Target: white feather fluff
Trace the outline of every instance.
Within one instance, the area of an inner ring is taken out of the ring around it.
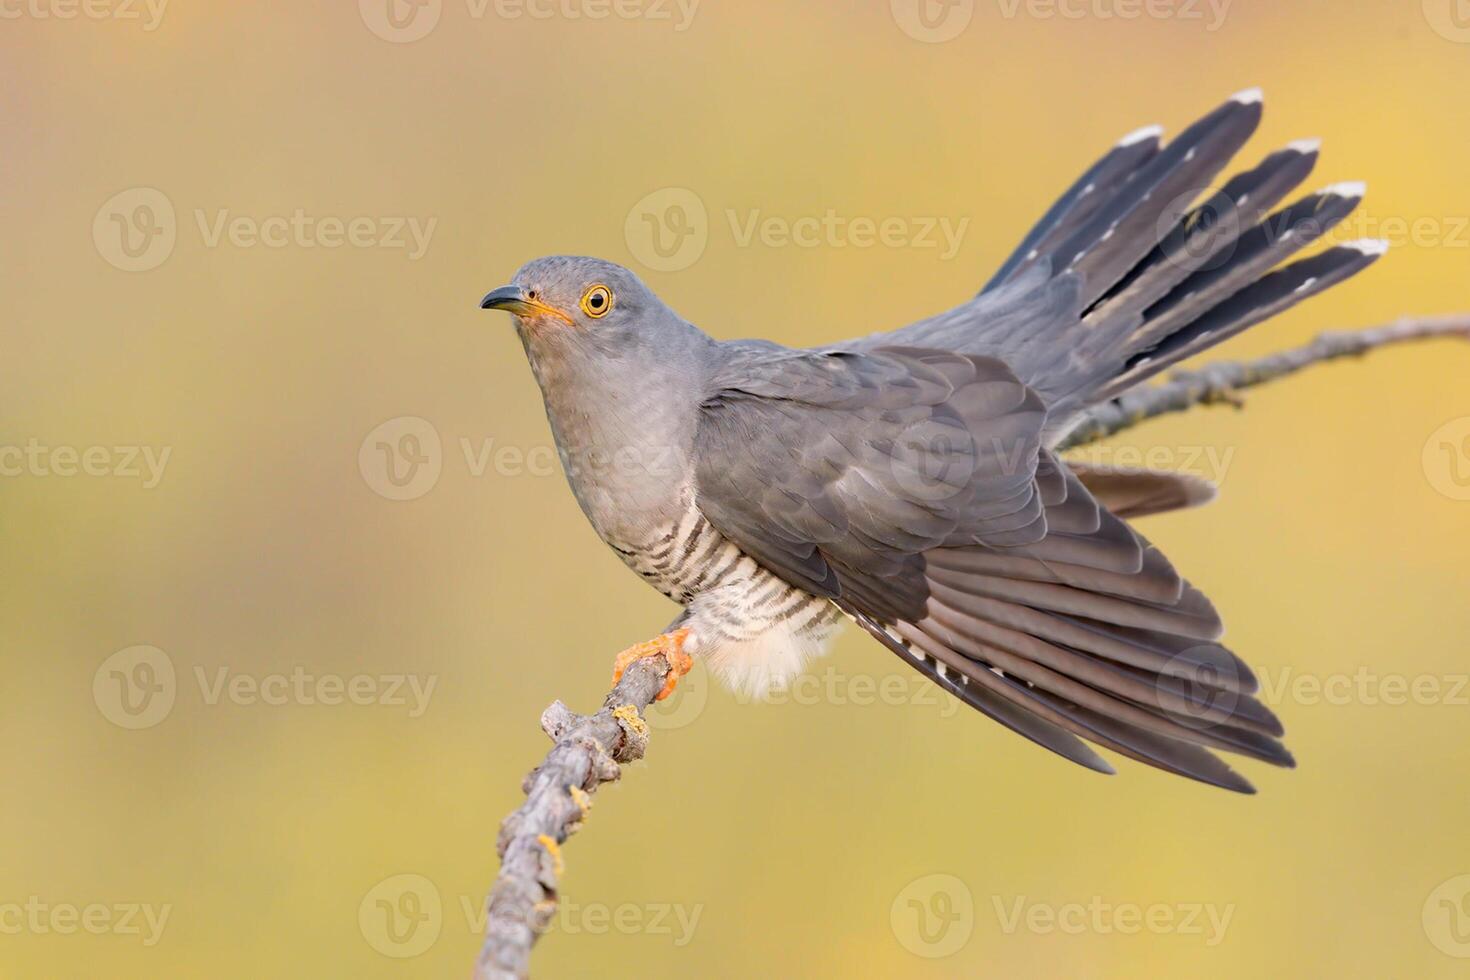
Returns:
[[[728,688],[740,695],[756,699],[765,699],[774,692],[787,687],[804,671],[811,662],[825,653],[833,636],[840,630],[841,621],[825,627],[797,632],[787,622],[773,626],[749,641],[716,645],[700,643],[696,624],[689,653],[704,658],[711,669]],[[699,598],[691,604],[691,621],[697,624]]]

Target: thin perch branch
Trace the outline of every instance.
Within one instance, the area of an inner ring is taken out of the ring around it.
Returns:
[[[1061,442],[1060,449],[1069,449],[1095,442],[1158,416],[1187,410],[1195,405],[1226,403],[1240,407],[1237,391],[1287,376],[1314,364],[1348,356],[1360,356],[1379,347],[1411,341],[1447,337],[1470,339],[1470,314],[1455,314],[1438,317],[1402,319],[1392,324],[1358,331],[1325,333],[1303,347],[1246,362],[1216,362],[1194,371],[1177,371],[1163,384],[1137,389],[1087,410],[1081,423]]]
[[[542,762],[523,782],[526,802],[502,822],[497,847],[503,864],[487,899],[488,918],[484,942],[476,965],[475,980],[523,980],[528,976],[531,947],[551,923],[557,904],[557,881],[562,869],[560,846],[581,825],[598,785],[619,778],[621,764],[642,758],[649,730],[641,714],[662,688],[670,667],[662,654],[634,662],[604,700],[601,710],[590,716],[577,715],[557,700],[542,714],[541,727],[556,743]]]

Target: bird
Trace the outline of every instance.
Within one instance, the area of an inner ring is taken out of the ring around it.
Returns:
[[[1297,140],[1213,186],[1262,119],[1261,91],[1238,92],[1166,143],[1157,125],[1137,130],[1113,145],[1056,200],[977,294],[953,307],[893,330],[817,347],[794,349],[766,339],[718,341],[673,311],[629,269],[595,257],[551,256],[531,261],[481,300],[481,309],[509,311],[538,387],[571,490],[598,535],[639,576],[682,608],[656,637],[618,654],[614,677],[639,658],[662,653],[671,665],[661,700],[699,657],[731,688],[760,696],[790,683],[851,622],[945,691],[1024,738],[1090,770],[1115,772],[1098,748],[1225,790],[1256,791],[1218,752],[1294,768],[1280,719],[1257,697],[1258,681],[1246,662],[1221,642],[1223,624],[1215,608],[1132,523],[1138,516],[1196,506],[1214,497],[1213,485],[1187,474],[1123,469],[1063,457],[1059,448],[1089,410],[1370,266],[1387,247],[1378,240],[1322,241],[1364,196],[1362,183],[1338,183],[1281,205],[1315,168],[1319,141]]]

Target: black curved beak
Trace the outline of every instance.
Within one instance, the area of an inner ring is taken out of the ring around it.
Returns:
[[[520,286],[508,285],[493,290],[485,295],[480,305],[481,309],[504,309],[514,313],[522,313],[530,305]]]
[[[572,318],[564,312],[539,300],[528,297],[520,286],[508,285],[493,290],[484,297],[480,304],[482,309],[495,309],[508,311],[519,317],[530,317],[547,316],[555,318],[568,325],[573,323]]]

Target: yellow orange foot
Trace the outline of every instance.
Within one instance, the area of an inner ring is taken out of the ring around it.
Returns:
[[[654,700],[661,701],[670,695],[676,687],[678,680],[692,669],[692,658],[682,649],[691,633],[690,628],[681,628],[660,635],[651,640],[633,645],[616,656],[613,683],[617,684],[627,667],[638,660],[662,654],[672,666],[664,686]]]

